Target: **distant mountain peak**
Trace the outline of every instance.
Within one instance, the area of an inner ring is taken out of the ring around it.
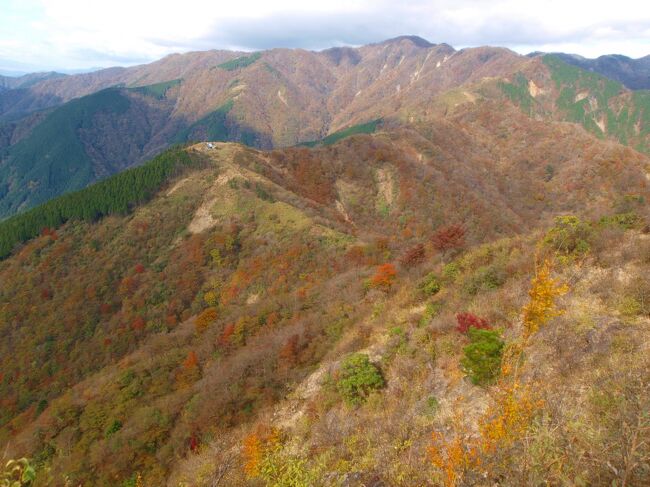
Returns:
[[[433,47],[436,45],[423,38],[416,35],[403,35],[380,42],[379,44],[388,44],[397,43],[402,41],[407,40],[414,44],[415,46],[423,48],[428,48]]]
[[[352,48],[343,46],[345,47],[335,47],[323,50],[322,53],[330,59],[334,64],[339,65],[345,60],[349,60],[350,64],[355,65],[359,63],[361,59],[361,57],[357,49]]]

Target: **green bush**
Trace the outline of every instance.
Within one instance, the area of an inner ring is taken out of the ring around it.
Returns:
[[[472,328],[469,328],[468,333],[471,343],[464,348],[464,357],[461,361],[461,365],[474,384],[483,385],[491,383],[498,375],[500,371],[501,361],[504,345],[497,331]]]
[[[392,336],[397,336],[401,337],[405,335],[405,333],[402,327],[396,326],[394,327],[393,327],[389,330],[389,334],[392,338]]]
[[[123,427],[122,422],[116,419],[111,424],[106,430],[105,433],[105,438],[109,438],[116,433]]]
[[[438,315],[443,307],[443,303],[435,301],[437,302],[431,302],[427,303],[424,311],[421,317],[419,322],[419,326],[424,326],[428,324],[430,320]]]
[[[507,276],[504,267],[497,264],[479,267],[476,271],[467,278],[464,285],[464,290],[471,295],[475,295],[482,291],[495,289],[501,286],[505,283]]]
[[[440,407],[440,403],[435,396],[432,395],[427,398],[425,403],[424,408],[425,415],[430,416],[435,416],[438,411],[439,411]]]
[[[441,289],[441,285],[439,279],[435,273],[429,273],[423,280],[420,285],[422,292],[428,296],[432,296],[438,293]]]
[[[294,487],[308,487],[316,485],[319,475],[319,470],[310,468],[306,460],[302,458],[292,455],[280,448],[276,448],[265,456],[260,466],[260,476],[269,486]]]
[[[367,355],[357,353],[349,356],[343,361],[337,383],[337,389],[339,393],[349,405],[354,406],[363,403],[371,392],[382,388],[385,384],[384,379],[378,367],[371,363]]]
[[[31,486],[36,478],[36,473],[34,469],[30,464],[29,460],[25,458],[23,458],[16,460],[10,460],[4,465],[4,470],[0,471],[0,487],[24,487]]]
[[[584,222],[577,217],[572,215],[560,216],[555,218],[555,226],[549,230],[544,239],[544,243],[554,249],[561,254],[568,257],[578,257],[587,253],[591,249],[588,241],[592,233],[591,225],[587,222]]]
[[[639,215],[632,211],[625,213],[602,217],[598,222],[600,226],[607,227],[619,227],[624,230],[628,230],[642,226],[644,220]]]
[[[452,283],[459,275],[461,270],[459,264],[456,262],[452,262],[447,264],[443,267],[442,274],[444,279]]]

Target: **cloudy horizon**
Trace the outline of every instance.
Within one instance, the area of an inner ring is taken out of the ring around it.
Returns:
[[[335,0],[323,4],[292,0],[278,0],[271,3],[258,0],[242,0],[234,4],[218,5],[208,0],[186,0],[182,2],[114,0],[110,2],[86,0],[0,0],[0,71],[24,72],[48,70],[70,71],[139,64],[153,61],[171,53],[213,49],[252,51],[280,47],[318,50],[341,45],[359,46],[403,35],[417,35],[433,43],[447,43],[458,49],[483,45],[503,46],[523,54],[535,51],[572,53],[592,58],[607,54],[621,54],[634,58],[650,55],[650,10],[641,1],[619,0],[613,8],[611,2],[502,0],[488,2],[476,0],[415,0],[399,3],[382,0]]]

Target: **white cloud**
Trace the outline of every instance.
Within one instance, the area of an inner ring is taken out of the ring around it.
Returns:
[[[155,59],[170,53],[213,48],[240,48],[250,50],[274,47],[302,47],[316,49],[343,44],[355,45],[377,41],[403,34],[416,34],[435,42],[447,42],[457,47],[489,44],[510,47],[523,52],[535,50],[574,52],[588,56],[617,52],[635,57],[650,54],[650,10],[644,1],[552,0],[414,0],[407,2],[380,0],[355,0],[319,2],[306,2],[302,0],[239,0],[235,1],[181,0],[169,1],[153,0],[0,0],[0,57],[44,67],[65,67],[72,68],[136,63]]]

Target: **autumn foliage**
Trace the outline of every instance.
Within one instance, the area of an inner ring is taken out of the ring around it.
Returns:
[[[483,452],[490,453],[500,448],[508,447],[515,441],[523,437],[528,429],[536,412],[542,407],[543,403],[533,392],[529,385],[523,386],[516,381],[512,384],[503,386],[499,391],[496,400],[483,415],[479,422],[481,441],[480,447]]]
[[[397,273],[396,269],[394,265],[390,263],[386,263],[378,267],[376,272],[371,279],[370,283],[372,287],[381,288],[386,290],[390,289],[393,284],[396,277]]]
[[[528,294],[530,298],[529,303],[523,308],[523,319],[525,336],[528,337],[536,332],[552,318],[561,314],[555,307],[555,299],[569,291],[567,284],[561,284],[555,279],[551,278],[551,263],[547,260],[542,264],[537,266],[535,275],[532,280],[530,289]]]
[[[217,320],[218,314],[216,307],[209,307],[199,314],[196,320],[195,325],[197,333],[201,333],[206,330],[208,326],[215,322]]]
[[[479,317],[471,313],[467,312],[457,313],[456,317],[458,325],[457,326],[457,331],[463,334],[467,334],[467,333],[470,328],[483,329],[491,329],[491,326],[487,320]]]
[[[187,370],[189,370],[196,369],[198,365],[198,359],[196,354],[194,351],[190,351],[187,356],[184,362],[183,363],[183,368]]]
[[[260,473],[260,469],[265,456],[280,445],[280,432],[275,428],[271,428],[260,426],[256,431],[248,435],[244,440],[242,453],[244,464],[244,471],[248,478],[253,478],[258,477]]]
[[[423,244],[418,244],[408,249],[400,259],[400,263],[403,267],[408,268],[416,266],[422,263],[425,259],[425,249]]]
[[[193,433],[189,439],[189,445],[190,451],[195,452],[198,450],[199,445],[199,441],[196,435],[194,434]]]
[[[475,451],[468,450],[465,440],[462,436],[456,436],[450,440],[446,440],[444,434],[434,431],[432,434],[432,442],[428,449],[429,458],[432,464],[442,471],[445,487],[455,487],[464,475],[464,473],[472,464],[476,455]]]
[[[297,359],[298,353],[299,339],[299,335],[295,334],[290,336],[278,353],[279,357],[285,364],[290,365],[294,365]]]
[[[236,326],[234,323],[228,323],[224,328],[222,332],[217,341],[220,346],[227,346],[230,342],[230,337],[234,334]]]
[[[140,330],[144,329],[146,324],[144,319],[142,316],[138,316],[132,321],[131,326],[133,330]]]
[[[524,438],[533,421],[534,417],[543,406],[543,402],[532,386],[520,384],[515,366],[523,354],[527,342],[526,338],[536,331],[551,318],[559,314],[555,309],[555,298],[567,292],[568,288],[550,277],[551,265],[548,260],[538,266],[529,292],[530,302],[523,307],[524,320],[524,339],[509,344],[507,356],[503,358],[502,369],[505,375],[497,385],[494,400],[478,420],[478,435],[473,434],[458,421],[453,435],[445,435],[434,431],[428,452],[431,463],[442,472],[444,486],[451,487],[461,484],[467,470],[480,468],[485,471],[499,454],[505,452],[517,442]],[[491,332],[473,330],[473,328],[489,328],[489,322],[469,313],[458,313],[457,318],[459,331],[472,334]]]
[[[435,232],[431,238],[431,242],[435,249],[441,252],[445,252],[453,249],[462,247],[465,243],[465,236],[466,232],[463,226],[459,224],[451,224],[440,228]]]
[[[41,230],[41,236],[48,236],[53,240],[57,240],[58,237],[56,231],[50,228],[46,227]]]
[[[465,427],[460,426],[461,420],[456,420],[454,427],[454,434],[449,438],[437,431],[432,432],[432,441],[427,451],[430,462],[443,473],[443,484],[447,487],[454,487],[461,484],[465,475],[468,470],[478,468],[485,470],[489,465],[494,454],[504,450],[523,438],[543,404],[530,386],[522,386],[516,381],[509,385],[505,385],[498,390],[495,400],[479,419],[479,434],[475,435]]]

